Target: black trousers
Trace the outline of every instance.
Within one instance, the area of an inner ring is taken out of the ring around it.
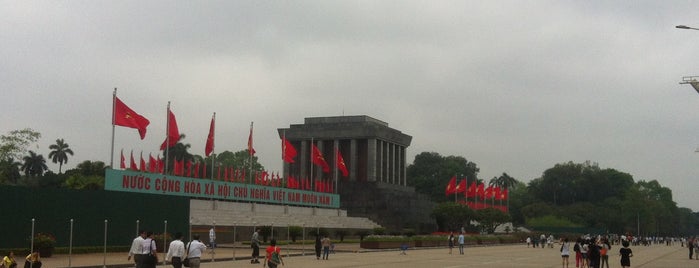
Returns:
[[[171,263],[174,268],[182,268],[182,258],[180,257],[172,257]]]

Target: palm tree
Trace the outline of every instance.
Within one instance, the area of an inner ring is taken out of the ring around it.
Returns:
[[[168,148],[168,172],[172,174],[175,160],[187,162],[193,160],[193,155],[188,152],[191,147],[190,143],[183,143],[183,139],[187,136],[181,133],[178,142],[174,145]]]
[[[489,185],[491,186],[500,187],[503,189],[511,189],[513,186],[517,184],[517,180],[513,178],[506,173],[504,173],[499,177],[494,177],[490,180]]]
[[[59,175],[61,172],[63,163],[67,163],[68,158],[68,154],[73,155],[73,151],[69,147],[68,143],[65,143],[63,139],[57,139],[55,144],[48,147],[52,150],[48,155],[50,159],[51,159],[53,163],[59,163]]]
[[[28,155],[23,158],[24,163],[22,164],[21,169],[25,174],[25,175],[34,177],[35,176],[39,176],[43,175],[44,171],[49,170],[46,164],[46,160],[44,159],[43,155],[38,155],[34,152],[30,150]]]

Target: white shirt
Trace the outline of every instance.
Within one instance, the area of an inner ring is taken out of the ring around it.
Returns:
[[[166,257],[166,261],[170,261],[172,257],[180,257],[180,258],[184,257],[184,251],[185,253],[184,244],[181,240],[174,240],[170,243],[169,248]]]
[[[214,228],[212,228],[209,230],[209,234],[210,242],[214,243],[213,242],[215,241],[216,237],[215,231]]]
[[[202,253],[206,250],[207,246],[197,240],[194,240],[189,243],[188,256],[188,258],[194,258],[201,257]]]
[[[140,254],[145,254],[156,253],[157,251],[157,246],[155,242],[150,238],[147,238],[143,240],[142,245],[142,253]]]
[[[140,236],[137,236],[133,241],[130,249],[129,254],[130,257],[136,254],[142,254],[142,243],[144,239]]]

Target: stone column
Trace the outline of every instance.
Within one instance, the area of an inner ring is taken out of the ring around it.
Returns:
[[[367,139],[367,181],[369,181],[373,182],[377,180],[377,139]]]
[[[397,146],[395,143],[391,143],[390,150],[391,148],[391,156],[390,154],[391,160],[390,158],[391,165],[390,163],[391,170],[390,168],[391,174],[391,184],[399,184],[397,179],[397,162],[398,164],[397,158],[397,154],[396,152]]]
[[[308,169],[310,161],[310,145],[309,141],[305,140],[301,140],[300,156],[300,160],[298,164],[300,168],[299,170],[301,178],[298,179],[308,178],[309,176],[309,171]]]
[[[376,150],[377,158],[375,162],[374,163],[376,166],[376,172],[378,181],[383,182],[385,182],[385,178],[384,173],[385,170],[384,165],[384,160],[383,162],[384,156],[384,142],[381,140],[373,139],[376,143]]]
[[[356,139],[351,139],[350,142],[350,163],[348,169],[349,167],[349,180],[352,181],[356,181],[357,179],[357,165],[358,161],[357,148],[357,143]]]

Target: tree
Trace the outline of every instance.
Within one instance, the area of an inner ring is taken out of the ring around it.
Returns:
[[[494,178],[490,180],[489,185],[495,187],[499,187],[502,189],[513,189],[514,186],[517,185],[517,180],[510,176],[506,173],[504,173],[499,177],[494,177]]]
[[[489,234],[492,234],[497,226],[503,223],[507,222],[511,219],[509,215],[497,209],[491,208],[479,209],[481,210],[476,211],[476,219],[479,223],[483,231]]]
[[[67,170],[66,175],[70,176],[74,175],[89,176],[100,176],[104,177],[105,173],[106,166],[104,162],[100,161],[95,161],[85,160],[77,165],[75,169]]]
[[[174,175],[174,161],[180,161],[184,160],[184,162],[192,161],[194,159],[193,155],[188,152],[191,147],[191,145],[187,143],[182,143],[186,136],[185,134],[180,134],[178,142],[173,146],[168,148],[168,172]]]
[[[63,139],[57,139],[55,144],[48,146],[51,151],[48,156],[52,161],[54,163],[59,163],[59,174],[61,174],[62,168],[62,163],[67,163],[68,159],[68,155],[73,155],[73,151],[69,147],[68,143],[65,143]]]
[[[467,178],[469,182],[478,181],[477,175],[479,170],[475,163],[469,161],[463,157],[459,156],[450,156],[444,157],[437,153],[433,152],[424,152],[415,156],[415,159],[412,164],[408,166],[406,175],[407,179],[407,185],[415,187],[416,191],[430,196],[435,202],[448,201],[444,193],[445,188],[451,177],[456,176],[462,178]]]
[[[237,169],[241,169],[246,171],[246,177],[252,180],[255,171],[262,171],[266,168],[258,162],[258,158],[254,155],[251,159],[247,149],[244,150],[241,150],[234,153],[227,150],[216,155],[211,155],[205,159],[206,163],[211,163],[212,157],[215,157],[215,166],[228,167],[233,167]],[[252,172],[250,172],[250,162],[252,159]]]
[[[16,183],[20,177],[20,169],[21,163],[17,162],[12,158],[6,157],[8,158],[0,158],[0,183],[5,183],[7,182]]]
[[[15,159],[21,159],[26,153],[29,145],[37,141],[42,135],[38,132],[37,132],[30,128],[26,128],[21,130],[15,130],[11,131],[6,135],[0,135],[0,159],[12,158]]]
[[[46,160],[44,159],[43,155],[38,155],[30,150],[28,156],[23,157],[24,163],[21,167],[22,171],[28,176],[34,177],[43,175],[43,174],[48,168],[46,164]]]
[[[464,205],[458,203],[450,202],[444,202],[437,205],[437,206],[433,211],[432,215],[436,220],[440,230],[445,231],[451,231],[460,230],[460,228],[470,224],[470,221],[474,218],[475,214],[473,210]]]

